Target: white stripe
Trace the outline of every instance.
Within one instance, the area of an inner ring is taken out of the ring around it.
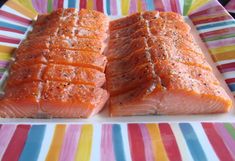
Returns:
[[[191,161],[191,160],[193,161],[193,159],[189,150],[187,144],[181,131],[179,127],[179,124],[177,123],[174,123],[170,124],[171,128],[176,139],[177,144],[179,148],[181,156],[182,156],[182,160],[185,161]]]
[[[129,144],[128,133],[127,124],[121,124],[120,127],[121,125],[122,136],[123,142],[123,146],[125,155],[126,161],[130,161],[132,160],[131,157],[130,149],[129,145],[131,144]]]
[[[94,124],[92,125],[93,127],[93,132],[92,143],[91,156],[90,160],[93,161],[93,160],[98,161],[102,158],[100,158],[101,140],[101,136],[102,132],[101,127],[102,129],[101,124]]]
[[[103,0],[103,12],[105,15],[109,15],[107,13],[106,2],[107,1]]]
[[[232,72],[226,72],[222,73],[225,79],[235,78],[235,71],[230,71]]]
[[[0,42],[0,45],[6,46],[13,47],[17,48],[18,46],[18,44],[14,44],[10,43]]]
[[[24,34],[14,33],[16,32],[4,31],[0,30],[0,35],[2,35],[14,38],[20,39],[24,39],[25,35]]]
[[[33,20],[31,18],[27,17],[19,12],[5,5],[4,4],[1,8],[1,10],[8,12],[13,14],[24,18],[29,20]]]
[[[122,16],[122,14],[121,9],[122,9],[121,5],[121,1],[119,0],[116,1],[117,5],[118,16]]]
[[[28,25],[22,24],[13,20],[9,20],[5,18],[1,17],[0,16],[0,21],[8,23],[19,26],[26,28],[30,25]]]
[[[183,15],[184,5],[185,0],[179,0],[179,4],[182,15]]]
[[[200,33],[203,33],[216,30],[228,28],[233,27],[235,27],[235,24],[229,24],[231,25],[222,26],[205,29],[201,29],[197,31]]]
[[[68,8],[68,0],[64,0],[63,4],[63,8]]]
[[[199,141],[204,152],[208,160],[209,161],[219,161],[219,159],[213,149],[213,148],[210,143],[207,137],[201,124],[202,123],[198,123],[194,122],[196,123],[191,123],[191,125],[194,130],[194,131],[198,138],[198,142]]]
[[[224,60],[216,62],[217,65],[221,65],[230,63],[234,63],[235,61],[235,59],[230,59],[232,60]]]
[[[46,128],[43,141],[41,146],[42,148],[41,147],[40,152],[37,160],[40,161],[41,161],[45,160],[51,144],[53,137],[55,128],[55,124],[48,124],[47,123]]]

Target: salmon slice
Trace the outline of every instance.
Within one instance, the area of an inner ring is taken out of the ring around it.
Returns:
[[[40,110],[39,107],[39,101],[42,84],[41,82],[26,82],[28,83],[23,83],[17,86],[10,87],[6,87],[5,92],[5,97],[1,99],[0,100],[0,117],[12,117],[17,118],[22,117],[20,118],[27,117],[35,117]]]
[[[48,81],[44,86],[42,93],[40,104],[42,110],[50,116],[55,117],[59,117],[76,118],[80,117],[85,118],[93,116],[95,114],[100,111],[106,102],[108,98],[108,94],[107,91],[101,88],[84,85],[77,85],[70,83]]]
[[[96,69],[102,72],[104,72],[107,61],[107,58],[103,55],[94,52],[80,51],[61,49],[52,49],[54,50],[45,49],[41,50],[41,49],[37,50],[33,50],[29,48],[30,49],[24,50],[17,50],[15,56],[16,54],[16,59],[14,63],[13,68],[17,68],[21,66],[26,66],[34,64],[42,63],[44,64],[49,63],[60,64],[76,66],[80,66],[83,67]]]
[[[11,87],[12,86],[16,86],[20,84],[25,82],[40,81],[42,80],[42,75],[46,66],[43,64],[34,64],[36,65],[26,66],[22,68],[17,68],[13,66],[11,69],[8,81],[7,82],[7,86]]]
[[[72,50],[87,51],[102,53],[104,49],[104,45],[100,42],[96,40],[87,38],[71,39],[68,38],[68,39],[60,37],[55,38],[46,36],[45,37],[41,37],[30,40],[23,41],[21,46],[17,49],[20,51],[28,50],[28,48],[39,49],[43,49],[56,48],[54,49],[60,48]]]
[[[45,80],[61,81],[66,82],[70,82],[76,84],[82,84],[100,87],[104,84],[105,80],[105,74],[95,69],[84,68],[82,67],[78,67],[66,65],[52,64],[48,64],[43,75],[42,79]]]

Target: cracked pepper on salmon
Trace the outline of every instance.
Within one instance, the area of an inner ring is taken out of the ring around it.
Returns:
[[[109,103],[110,115],[115,116],[158,114],[201,114],[227,112],[232,107],[232,102],[230,98],[222,87],[212,71],[211,67],[206,60],[204,55],[190,33],[190,27],[184,22],[182,17],[175,13],[169,12],[147,11],[148,12],[138,13],[119,19],[110,22],[110,38],[108,48],[106,54],[108,61],[106,69],[106,87],[110,95]]]
[[[119,19],[111,21],[101,13],[89,10],[83,10],[79,12],[75,9],[60,9],[48,15],[40,15],[34,24],[33,29],[15,52],[15,60],[11,65],[9,77],[6,84],[4,97],[0,101],[0,117],[47,117],[86,118],[94,115],[100,111],[107,102],[111,116],[122,116],[156,114],[202,114],[228,112],[232,105],[232,101],[220,84],[200,48],[196,43],[190,33],[190,27],[185,23],[180,15],[170,12],[149,11],[135,14]]]
[[[104,71],[108,59],[102,54],[107,44],[109,20],[104,14],[95,11],[87,10],[82,10],[79,12],[75,9],[60,9],[48,15],[43,15],[39,16],[26,40],[23,41],[15,53],[15,61],[12,63],[9,77],[6,84],[4,97],[0,101],[0,117],[47,117],[86,118],[92,116],[100,111],[103,107],[108,99],[109,95],[107,91],[103,87],[106,80]]]

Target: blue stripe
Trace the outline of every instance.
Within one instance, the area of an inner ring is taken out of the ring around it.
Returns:
[[[68,3],[68,8],[76,8],[76,0],[69,0]]]
[[[211,28],[225,26],[233,24],[235,24],[235,21],[233,20],[229,21],[221,22],[209,24],[197,27],[196,26],[197,30],[201,30]]]
[[[152,0],[145,0],[146,2],[147,11],[148,10],[155,10],[155,8],[154,1]]]
[[[123,147],[123,141],[122,136],[121,129],[120,125],[116,124],[115,123],[112,127],[112,137],[114,148],[114,150],[116,161],[123,161],[127,160],[125,158]]]
[[[106,0],[106,6],[107,14],[110,15],[111,15],[110,4],[110,0]]]
[[[33,125],[30,130],[28,134],[28,136],[23,150],[20,157],[19,161],[37,161],[38,157],[41,147],[44,136],[46,126],[44,125]]]
[[[231,91],[235,91],[235,84],[234,83],[232,84],[228,84],[228,86]]]
[[[0,21],[0,27],[6,27],[4,28],[14,29],[24,32],[26,32],[27,28],[13,24],[8,23],[6,22]]]
[[[203,150],[199,141],[198,140],[198,139],[192,127],[189,123],[180,123],[179,125],[184,137],[188,147],[192,156],[195,161],[207,161],[207,159]]]

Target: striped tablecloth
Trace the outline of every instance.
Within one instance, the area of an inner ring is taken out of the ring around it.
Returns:
[[[29,124],[25,125],[20,125],[8,124],[0,125],[0,160],[5,161],[41,161],[45,160],[50,161],[101,161],[160,161],[173,160],[178,161],[182,160],[187,161],[195,160],[202,161],[217,161],[215,160],[230,161],[235,160],[235,123],[170,123],[149,124],[144,124],[66,124],[55,124],[33,125]]]

